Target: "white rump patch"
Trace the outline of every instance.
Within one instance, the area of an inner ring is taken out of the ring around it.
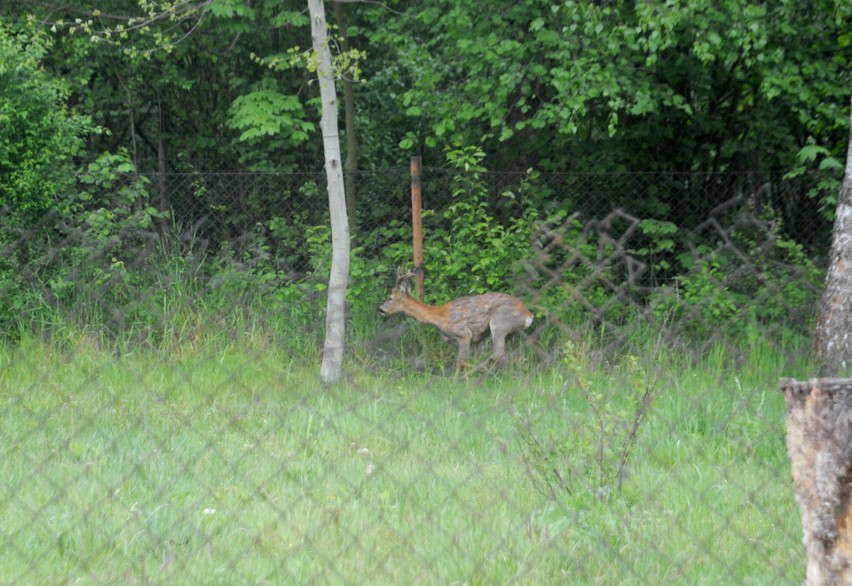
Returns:
[[[531,316],[529,316],[525,318],[525,325],[524,327],[525,329],[529,327],[533,321],[533,317]]]

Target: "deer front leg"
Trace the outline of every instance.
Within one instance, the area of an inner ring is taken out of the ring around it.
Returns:
[[[458,352],[455,372],[453,376],[458,377],[461,373],[462,369],[468,366],[467,360],[471,339],[470,335],[458,339]]]

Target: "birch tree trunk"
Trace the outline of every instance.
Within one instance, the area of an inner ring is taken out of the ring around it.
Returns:
[[[335,79],[327,30],[323,0],[307,0],[311,22],[313,49],[317,59],[317,74],[320,88],[322,116],[320,124],[323,140],[328,191],[332,238],[332,259],[327,298],[326,333],[321,368],[321,378],[324,384],[332,384],[338,381],[342,374],[345,331],[345,300],[349,269],[350,242],[341,159],[338,124]]]
[[[852,367],[852,115],[850,115],[850,140],[848,145],[844,176],[838,199],[829,266],[824,290],[819,304],[814,341],[814,356],[819,368],[820,377],[832,377]]]

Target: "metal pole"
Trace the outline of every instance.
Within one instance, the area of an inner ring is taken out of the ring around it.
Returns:
[[[411,178],[412,213],[413,243],[413,257],[415,277],[415,293],[418,298],[422,300],[424,295],[423,245],[422,222],[421,175],[421,157],[417,156],[411,158],[410,166]]]

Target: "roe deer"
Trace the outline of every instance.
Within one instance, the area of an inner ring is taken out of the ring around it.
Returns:
[[[503,367],[508,363],[505,353],[505,340],[509,334],[522,332],[533,322],[533,315],[518,298],[507,294],[493,293],[462,297],[439,306],[431,306],[410,295],[410,272],[404,274],[398,270],[396,284],[388,300],[378,308],[384,316],[402,313],[422,323],[434,325],[440,332],[445,341],[457,343],[458,347],[455,376],[459,375],[466,362],[471,342],[477,342],[490,330],[493,343],[494,358],[498,366]]]

